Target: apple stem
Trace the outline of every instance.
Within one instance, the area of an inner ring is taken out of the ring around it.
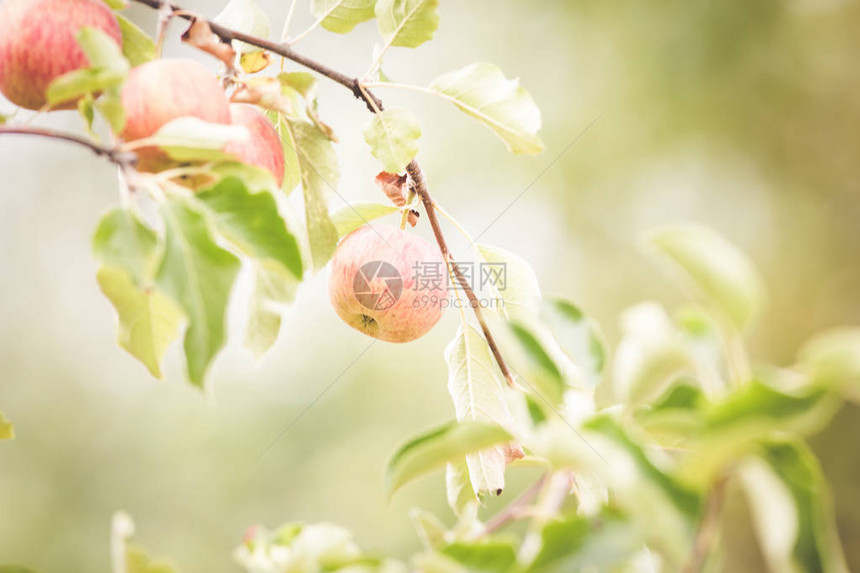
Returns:
[[[160,11],[167,10],[172,11],[176,17],[189,21],[196,18],[207,22],[212,32],[227,43],[237,40],[274,53],[312,70],[350,90],[355,98],[365,103],[368,110],[373,113],[379,113],[384,109],[382,101],[375,95],[356,77],[351,77],[297,52],[286,42],[277,42],[258,37],[235,30],[198,16],[164,0],[131,0]],[[420,198],[424,207],[438,246],[444,258],[448,263],[467,297],[487,343],[500,370],[509,386],[514,387],[513,379],[497,344],[482,314],[479,300],[461,271],[450,255],[449,249],[435,210],[434,202],[419,164],[414,159],[405,167],[412,181],[412,189]]]

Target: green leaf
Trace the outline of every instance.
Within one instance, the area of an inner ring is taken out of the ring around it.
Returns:
[[[122,36],[122,53],[133,68],[154,59],[158,56],[156,44],[149,36],[133,23],[120,14],[116,14]]]
[[[551,521],[541,530],[541,545],[540,550],[528,570],[529,572],[552,573],[563,573],[591,568],[602,571],[615,570],[610,568],[626,560],[642,547],[643,542],[635,527],[621,513],[606,510],[592,518],[575,515]]]
[[[119,319],[118,344],[140,361],[157,379],[162,377],[160,364],[169,345],[179,337],[183,314],[173,301],[151,287],[142,288],[136,285],[128,272],[115,266],[105,265],[97,272],[97,280],[102,291],[116,309]]]
[[[453,400],[457,419],[462,422],[471,421],[503,427],[509,427],[514,419],[507,400],[507,388],[496,368],[488,346],[481,333],[469,324],[462,324],[455,337],[445,350],[445,358],[448,365],[448,390]],[[466,458],[473,490],[479,498],[489,495],[499,495],[503,489],[506,460],[504,447],[498,446],[471,453]]]
[[[5,418],[2,412],[0,412],[0,440],[9,440],[14,438],[14,425],[9,421]],[[1,567],[0,571],[2,571]]]
[[[444,525],[436,516],[429,512],[418,508],[414,508],[409,511],[410,518],[417,531],[422,543],[426,549],[431,550],[442,546],[445,542],[445,536],[447,531]]]
[[[478,503],[478,499],[472,488],[469,476],[469,470],[464,457],[463,459],[448,463],[446,467],[446,491],[448,504],[456,516],[462,516],[469,505]]]
[[[377,0],[312,0],[311,10],[314,16],[321,21],[322,27],[332,32],[342,34],[352,31],[355,26],[374,17],[374,5]]]
[[[438,0],[378,0],[376,7],[376,15],[380,32],[387,44],[395,46],[414,48],[432,39],[439,25]]]
[[[288,149],[292,151],[292,159],[287,159],[286,166],[295,165],[300,176],[304,194],[307,232],[314,266],[317,270],[324,267],[333,254],[338,240],[338,233],[330,218],[327,205],[329,194],[335,190],[339,181],[339,174],[336,156],[331,142],[325,134],[312,124],[304,121],[292,121],[281,117],[289,139],[284,141],[285,153],[289,154]]]
[[[205,121],[195,117],[187,116],[172,120],[164,125],[152,136],[132,143],[135,148],[148,145],[153,145],[161,148],[172,158],[181,162],[231,159],[231,155],[222,151],[227,144],[233,141],[240,141],[249,138],[248,130],[244,126],[213,123]]]
[[[832,386],[842,390],[855,400],[860,401],[860,327],[844,327],[829,330],[817,335],[804,345],[799,354],[799,361],[800,365],[813,383],[825,386]]]
[[[472,541],[458,541],[444,547],[440,552],[444,555],[468,567],[468,571],[490,573],[507,573],[515,568],[517,556],[513,543],[509,540],[493,538],[487,538],[482,540]]]
[[[683,478],[694,484],[707,484],[728,462],[739,458],[757,448],[761,442],[787,432],[806,434],[815,432],[827,424],[841,403],[838,397],[821,388],[807,388],[791,393],[780,391],[758,381],[752,381],[736,390],[722,400],[711,405],[703,411],[704,427],[694,436],[695,442],[690,446],[691,454],[685,458],[681,470]]]
[[[773,443],[766,445],[759,457],[751,459],[743,464],[739,473],[749,498],[754,527],[766,560],[772,572],[795,571],[822,573],[848,573],[840,545],[832,504],[825,477],[816,457],[801,441]]]
[[[531,266],[526,260],[511,252],[500,248],[482,244],[475,244],[481,259],[479,267],[480,284],[488,288],[492,295],[500,296],[504,301],[504,316],[513,319],[521,318],[530,319],[540,311],[541,292],[537,277]]]
[[[77,33],[76,39],[88,58],[89,67],[72,71],[57,78],[50,83],[46,92],[48,103],[53,106],[78,98],[86,94],[100,92],[111,87],[118,87],[124,80],[130,67],[116,42],[102,30],[86,26]]]
[[[578,307],[567,301],[557,298],[545,300],[541,307],[541,316],[544,322],[548,325],[558,341],[563,351],[583,374],[592,388],[596,387],[602,379],[607,357],[604,337],[598,324],[592,319],[586,316]]]
[[[128,4],[126,0],[104,0],[105,4],[113,10],[120,10],[126,8]]]
[[[647,302],[639,304],[626,311],[622,318],[623,337],[615,352],[612,382],[616,397],[629,406],[636,406],[649,403],[668,389],[671,384],[676,383],[685,375],[695,373],[694,365],[684,346],[683,342],[665,311],[659,304]]]
[[[241,179],[229,177],[210,188],[195,195],[212,213],[216,230],[229,242],[248,255],[262,261],[272,261],[281,265],[297,278],[302,279],[303,268],[299,246],[294,236],[287,230],[286,225],[279,213],[275,199],[269,192],[263,191],[250,193]]]
[[[214,22],[231,29],[236,30],[255,37],[267,39],[270,33],[271,24],[268,16],[255,0],[230,0],[221,12],[214,18]],[[233,48],[242,53],[258,52],[261,48],[239,41],[233,41]]]
[[[519,80],[508,80],[497,66],[486,63],[476,63],[459,70],[443,75],[432,82],[429,88],[458,107],[464,112],[488,126],[504,141],[511,152],[517,154],[536,154],[543,150],[543,144],[537,134],[541,125],[540,111],[529,93],[519,85]]]
[[[465,421],[450,423],[416,437],[400,447],[388,462],[386,472],[386,486],[390,495],[406,483],[463,456],[509,442],[512,438],[508,432],[496,424],[479,421]]]
[[[518,344],[517,358],[525,356],[525,363],[521,365],[517,360],[518,367],[516,371],[524,380],[530,388],[539,394],[540,399],[549,402],[554,408],[561,405],[568,380],[555,359],[551,354],[555,340],[541,336],[539,325],[535,324],[533,328],[521,322],[511,322],[509,327],[514,339]]]
[[[165,224],[165,253],[156,277],[157,285],[183,308],[189,322],[185,335],[184,346],[188,364],[188,374],[192,383],[202,387],[208,366],[226,342],[225,314],[232,286],[240,265],[237,258],[217,245],[210,234],[204,218],[176,200],[168,200],[161,209]]]
[[[370,147],[373,155],[382,163],[384,171],[391,173],[398,173],[404,170],[407,164],[414,158],[418,151],[418,140],[422,134],[420,124],[412,113],[404,109],[388,109],[374,115],[364,131],[364,139]]]
[[[93,250],[98,259],[105,264],[118,268],[128,273],[134,286],[141,287],[147,285],[156,264],[156,234],[142,223],[130,209],[115,208],[102,218],[93,237]]]
[[[757,271],[746,255],[712,230],[696,225],[682,225],[663,228],[651,233],[647,240],[655,250],[669,260],[706,300],[722,311],[736,328],[743,329],[751,325],[760,314],[766,303],[765,287]]]
[[[113,86],[106,89],[101,97],[95,103],[95,107],[108,123],[114,133],[121,133],[126,123],[125,111],[121,97],[120,86]]]
[[[340,239],[354,230],[370,222],[379,218],[399,211],[399,208],[393,205],[373,202],[357,201],[346,204],[331,213],[331,219],[337,230]]]
[[[92,94],[87,94],[78,101],[77,108],[79,113],[84,120],[87,133],[96,141],[97,137],[92,128],[95,117],[95,111],[94,100]]]
[[[264,263],[255,264],[255,289],[250,298],[249,319],[245,340],[245,346],[259,359],[275,342],[280,331],[282,316],[288,306],[293,300],[298,287],[299,281],[296,277],[283,271],[282,267]]]
[[[126,549],[124,573],[176,573],[176,569],[166,561],[156,560],[150,557],[146,551],[139,547],[129,545]]]
[[[0,565],[0,573],[39,573],[39,571],[35,569],[29,567],[17,565]]]

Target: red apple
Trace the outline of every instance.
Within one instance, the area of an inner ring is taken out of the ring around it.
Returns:
[[[126,124],[121,136],[124,141],[133,141],[151,136],[167,123],[181,117],[192,116],[208,122],[230,124],[230,108],[223,89],[215,76],[201,64],[188,59],[161,59],[145,63],[131,70],[122,91],[122,101],[126,114]],[[158,171],[174,164],[164,153],[156,148],[146,147],[137,150],[139,156],[138,169],[145,171]]]
[[[421,237],[387,225],[365,225],[346,236],[338,247],[331,262],[329,285],[330,300],[337,314],[350,326],[372,337],[391,342],[407,342],[423,336],[439,321],[447,304],[447,273],[445,263],[437,247]]]
[[[36,110],[42,108],[47,102],[45,93],[48,86],[54,79],[66,73],[89,66],[89,61],[76,39],[76,35],[84,26],[100,29],[121,45],[121,32],[116,18],[107,5],[97,0],[7,0],[0,8],[0,90],[12,103],[25,108]],[[76,102],[71,101],[56,109],[73,108]]]
[[[249,139],[229,143],[223,150],[236,156],[241,162],[267,170],[273,174],[279,187],[283,184],[285,166],[284,153],[280,137],[270,121],[252,105],[242,104],[230,104],[230,112],[233,124],[245,126],[250,134]]]

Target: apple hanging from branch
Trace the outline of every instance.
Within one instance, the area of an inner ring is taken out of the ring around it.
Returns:
[[[338,247],[331,261],[329,284],[330,299],[338,316],[355,329],[375,338],[390,342],[407,342],[423,336],[439,321],[447,304],[447,267],[438,248],[427,240],[392,226],[382,225],[365,225],[346,236]]]
[[[14,104],[32,110],[40,109],[47,104],[46,90],[53,80],[66,73],[89,66],[88,58],[75,37],[81,29],[89,27],[99,29],[121,45],[122,37],[118,21],[109,7],[99,0],[8,0],[0,6],[0,92]],[[55,108],[68,109],[75,107],[76,101],[69,101]]]
[[[162,59],[149,62],[132,69],[122,90],[122,101],[126,114],[126,123],[121,136],[126,143],[150,137],[171,120],[189,116],[213,123],[231,124],[230,106],[223,89],[215,76],[201,64],[187,59]],[[159,171],[176,164],[164,152],[154,147],[146,146],[136,150],[139,156],[138,170],[152,172]]]

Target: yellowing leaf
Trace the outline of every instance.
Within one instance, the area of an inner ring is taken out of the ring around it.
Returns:
[[[140,288],[135,285],[129,273],[117,267],[106,265],[97,272],[97,278],[100,288],[116,309],[119,320],[118,344],[140,361],[157,379],[162,377],[160,366],[164,353],[171,343],[179,337],[183,314],[174,302],[153,288]]]

